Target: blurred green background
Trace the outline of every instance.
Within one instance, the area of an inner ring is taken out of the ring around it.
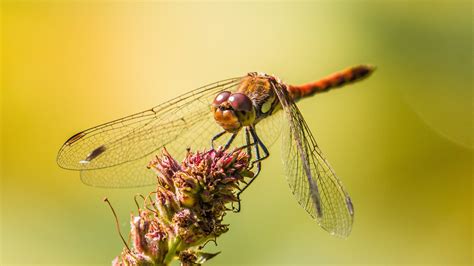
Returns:
[[[369,63],[379,66],[377,72],[364,82],[300,102],[300,108],[324,152],[349,191],[355,205],[356,215],[352,235],[344,240],[333,238],[317,226],[293,198],[283,175],[279,143],[270,148],[272,157],[265,161],[263,175],[244,193],[242,213],[226,215],[231,230],[218,240],[219,247],[208,246],[209,251],[223,251],[209,265],[318,264],[473,264],[472,191],[473,115],[472,102],[472,3],[451,1],[333,1],[309,3],[157,3],[61,1],[53,2],[2,1],[1,21],[2,38],[1,129],[1,264],[108,264],[120,252],[122,245],[116,232],[110,211],[102,201],[103,196],[109,197],[119,214],[123,230],[127,230],[130,211],[134,210],[133,193],[149,191],[153,188],[115,190],[99,189],[82,185],[77,172],[60,169],[55,162],[57,151],[66,139],[80,130],[148,108],[204,84],[253,71],[262,71],[275,74],[288,83],[304,83],[354,64]]]

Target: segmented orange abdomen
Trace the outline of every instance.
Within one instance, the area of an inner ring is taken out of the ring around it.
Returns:
[[[313,94],[327,91],[333,88],[335,88],[361,80],[366,77],[370,75],[375,69],[375,67],[367,65],[361,65],[352,67],[328,76],[320,80],[302,85],[297,86],[289,85],[288,90],[290,94],[294,100],[314,95]]]

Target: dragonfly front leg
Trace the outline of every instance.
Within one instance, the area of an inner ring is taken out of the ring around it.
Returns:
[[[226,133],[228,132],[224,130],[224,131],[221,132],[212,137],[211,142],[211,148],[214,149],[214,142]],[[231,137],[229,139],[225,145],[224,148],[226,150],[228,149],[234,140],[238,133],[237,131],[236,133],[232,133]]]
[[[247,154],[249,157],[249,159],[247,160],[251,161],[252,157],[252,146],[257,144],[255,143],[251,143],[250,137],[250,133],[248,127],[245,128],[245,133],[246,145],[239,148],[239,149],[243,149],[246,148],[247,150]],[[236,209],[233,204],[232,202],[232,208],[233,212],[240,212],[240,191],[237,195],[237,205]],[[250,170],[253,167],[249,167]]]
[[[255,128],[250,128],[249,130],[251,134],[255,144],[255,152],[256,158],[252,163],[250,167],[251,168],[253,168],[255,163],[257,168],[255,173],[251,180],[250,180],[238,194],[238,196],[254,181],[259,174],[261,170],[261,161],[269,157],[269,153],[268,150],[256,133]],[[263,151],[264,155],[262,157],[260,154],[260,147]]]
[[[232,135],[227,142],[224,147],[225,150],[227,150],[230,146],[234,140],[238,133],[237,131],[236,133],[232,133]]]
[[[247,149],[247,153],[249,157],[249,159],[247,160],[251,161],[252,157],[252,145],[256,144],[255,143],[251,143],[250,140],[250,135],[249,130],[246,126],[245,130],[246,144],[244,147]]]
[[[238,207],[232,211],[236,212],[240,212],[240,196],[251,184],[257,177],[259,174],[261,170],[261,161],[269,157],[269,153],[267,148],[266,147],[261,141],[256,133],[254,128],[246,128],[246,137],[248,145],[246,146],[250,147],[249,142],[250,142],[250,138],[248,134],[250,130],[255,146],[255,154],[256,158],[252,163],[250,167],[251,170],[253,168],[255,163],[256,163],[256,171],[250,181],[238,192],[237,196],[238,202]],[[260,148],[262,148],[264,155],[262,158],[260,155]],[[250,148],[249,156],[251,157],[251,150]]]
[[[269,153],[267,148],[264,144],[260,139],[257,134],[255,130],[255,128],[250,128],[250,132],[252,135],[254,141],[257,145],[256,146],[257,151],[259,145],[262,149],[264,153],[263,157],[260,157],[253,161],[251,167],[252,169],[253,165],[253,164],[258,163],[265,159],[269,157],[270,154]]]
[[[226,133],[225,129],[224,131],[221,132],[212,137],[211,142],[211,148],[214,149],[214,141],[215,141]]]

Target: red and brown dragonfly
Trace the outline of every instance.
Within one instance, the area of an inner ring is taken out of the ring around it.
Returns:
[[[314,82],[298,86],[288,85],[275,76],[253,72],[241,77],[226,79],[198,88],[150,109],[79,132],[67,140],[58,153],[57,162],[63,168],[80,171],[82,180],[85,184],[102,187],[133,187],[156,184],[156,179],[153,172],[147,169],[148,161],[164,147],[175,156],[184,155],[188,148],[195,150],[218,146],[228,147],[245,147],[253,160],[252,166],[256,167],[254,178],[241,191],[245,190],[260,172],[262,160],[269,156],[268,147],[282,134],[282,155],[288,183],[299,204],[317,221],[319,225],[332,234],[343,237],[350,233],[353,221],[354,209],[349,195],[322,153],[296,104],[301,99],[363,79],[372,73],[374,68],[366,64],[346,69]]]

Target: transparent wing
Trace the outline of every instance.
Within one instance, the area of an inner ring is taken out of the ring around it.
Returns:
[[[100,169],[86,170],[81,171],[81,178],[84,183],[93,186],[100,187],[115,188],[136,187],[156,184],[156,176],[155,172],[147,168],[148,163],[157,155],[161,155],[161,146],[156,149],[150,154],[136,160],[130,161],[110,167]],[[178,135],[170,142],[163,146],[180,162],[184,158],[188,147],[194,151],[199,150],[209,149],[211,145],[211,140],[217,133],[222,132],[222,128],[215,122],[209,109],[202,117],[200,121],[192,124]],[[231,147],[239,147],[245,145],[245,138],[241,131],[233,142]],[[214,142],[215,147],[222,146],[229,140],[230,134],[226,133]]]
[[[283,112],[278,111],[267,117],[259,122],[255,127],[257,133],[259,137],[265,145],[268,148],[274,144],[277,139],[278,139],[282,132],[283,118]]]
[[[99,169],[81,171],[81,178],[84,183],[93,186],[100,187],[115,188],[136,187],[156,184],[156,174],[145,166],[157,155],[161,154],[160,148],[151,154],[139,159],[131,161],[115,166]],[[192,125],[172,142],[165,146],[170,153],[178,160],[184,159],[187,147],[195,150],[210,149],[210,139],[222,130],[213,119],[211,112],[206,112],[200,122]],[[263,120],[257,125],[257,129],[259,136],[268,148],[279,137],[281,130],[282,112],[279,112]],[[231,147],[240,147],[246,144],[245,135],[241,129],[238,135],[232,143]],[[222,146],[230,139],[230,134],[226,134],[215,141],[215,147]]]
[[[288,123],[284,123],[282,153],[284,160],[287,180],[292,191],[300,205],[314,218],[315,218],[320,226],[331,234],[341,237],[346,237],[350,234],[353,221],[354,209],[350,198],[340,181],[320,150],[309,128],[293,100],[288,95],[286,88],[275,87],[276,92],[282,105]]]
[[[80,172],[81,179],[83,183],[91,186],[107,188],[127,188],[138,187],[156,184],[157,180],[156,175],[153,170],[147,168],[148,163],[152,160],[153,154],[136,160],[127,162],[122,164],[106,168],[90,170],[84,170]],[[157,156],[161,153],[157,151]]]
[[[213,122],[210,109],[210,104],[218,92],[225,90],[233,90],[243,79],[239,77],[216,82],[192,91],[165,103],[148,110],[107,123],[92,128],[79,133],[67,140],[58,153],[57,162],[61,167],[76,170],[82,170],[99,169],[126,164],[151,154],[161,147],[176,144],[184,149],[186,144],[191,146],[192,142],[178,143],[184,139],[178,136],[190,136],[182,133],[188,132],[200,124]],[[198,136],[194,134],[193,139]]]

